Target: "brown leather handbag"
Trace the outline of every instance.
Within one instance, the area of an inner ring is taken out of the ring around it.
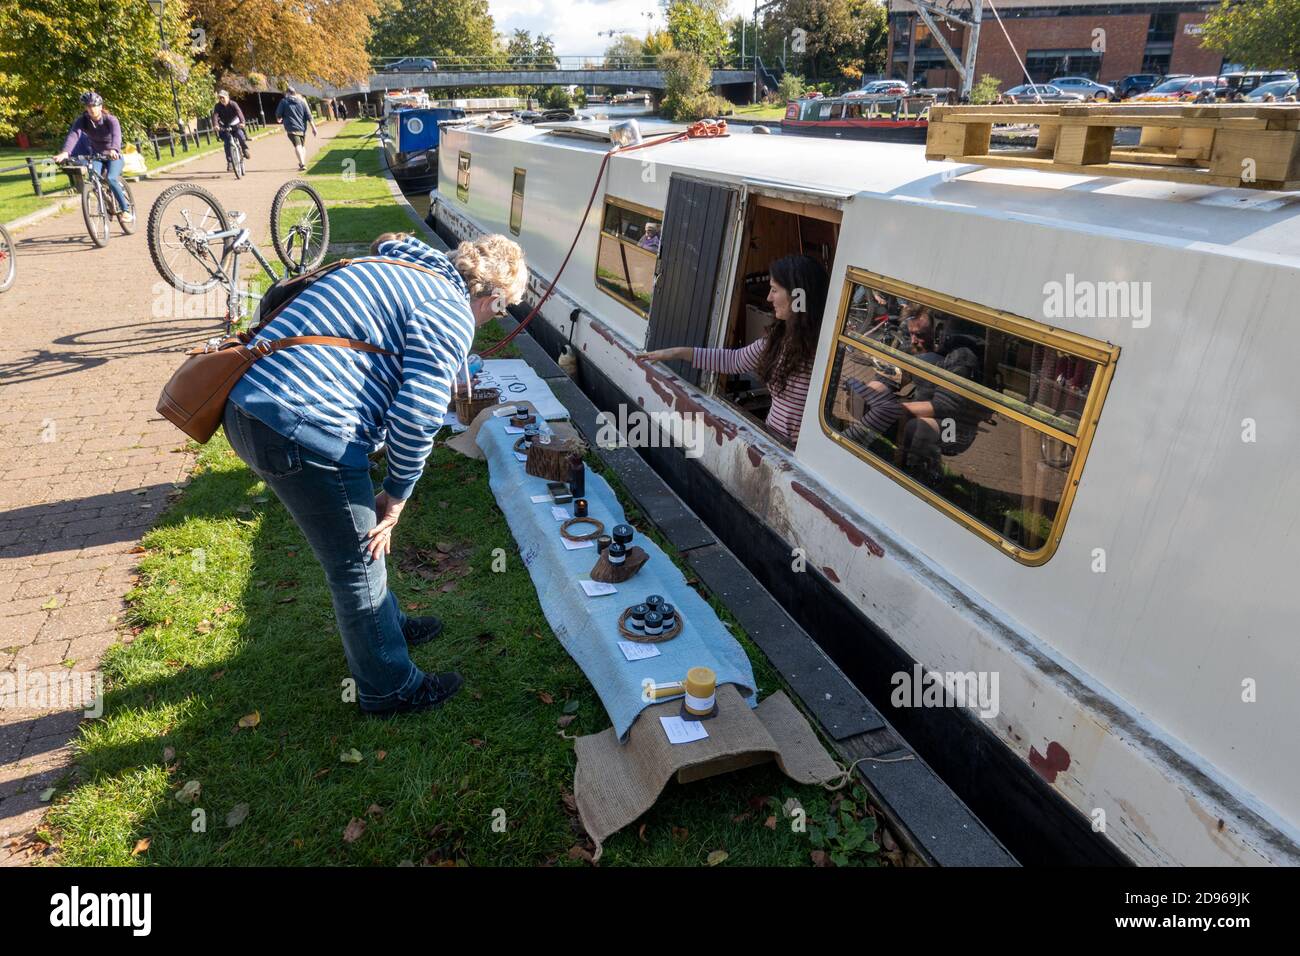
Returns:
[[[271,312],[254,329],[231,336],[220,342],[191,350],[183,363],[163,389],[156,410],[192,438],[201,443],[209,441],[221,424],[229,395],[236,383],[254,362],[283,348],[302,345],[321,345],[389,355],[393,353],[362,341],[332,336],[294,336],[248,344],[264,326],[272,320],[302,292],[321,277],[349,264],[353,260],[343,259],[285,281],[277,292],[277,303]],[[370,259],[436,274],[433,270],[408,262],[392,259]]]

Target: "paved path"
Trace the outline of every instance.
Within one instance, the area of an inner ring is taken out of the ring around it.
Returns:
[[[142,217],[135,236],[123,236],[115,223],[109,246],[96,250],[89,240],[79,209],[39,222],[16,237],[20,269],[15,287],[0,296],[0,709],[0,865],[18,865],[36,860],[44,848],[30,837],[45,809],[38,796],[67,773],[81,710],[17,710],[3,697],[7,677],[93,673],[105,649],[117,639],[123,596],[134,582],[135,548],[193,462],[180,432],[154,412],[158,394],[184,350],[219,332],[221,299],[188,299],[163,286],[146,250],[145,219],[155,197],[178,180],[203,184],[229,209],[243,210],[256,240],[268,240],[270,204],[278,186],[297,175],[296,160],[286,137],[276,133],[253,142],[248,175],[236,182],[220,152],[133,186]],[[328,122],[307,144],[310,154],[342,127]],[[29,696],[18,704],[40,703]]]

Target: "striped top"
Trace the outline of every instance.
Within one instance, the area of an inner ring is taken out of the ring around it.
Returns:
[[[307,448],[331,460],[362,467],[381,441],[387,441],[388,473],[383,487],[393,498],[407,499],[421,474],[476,331],[467,286],[447,257],[416,239],[386,241],[378,247],[378,257],[410,261],[434,271],[434,275],[365,257],[320,279],[295,298],[253,341],[303,335],[328,335],[358,339],[395,353],[391,356],[326,346],[296,346],[280,350],[252,364],[230,396],[240,408]]]
[[[769,387],[771,405],[766,421],[767,426],[779,436],[784,438],[793,446],[797,441],[804,407],[810,386],[811,368],[807,367],[790,374],[783,388]],[[756,372],[767,341],[765,336],[739,349],[711,348],[695,348],[692,363],[695,368],[731,375]]]

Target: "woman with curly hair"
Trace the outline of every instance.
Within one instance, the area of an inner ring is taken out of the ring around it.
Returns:
[[[769,265],[770,280],[767,301],[772,305],[775,319],[762,338],[737,349],[676,347],[655,350],[638,356],[639,362],[684,360],[696,368],[732,375],[752,372],[769,390],[771,404],[766,423],[773,433],[793,446],[797,441],[811,375],[828,288],[827,272],[818,261],[803,255],[790,255],[774,261]]]
[[[386,584],[385,556],[390,552],[392,533],[423,469],[477,328],[522,298],[528,277],[521,248],[511,240],[496,234],[461,244],[449,257],[404,234],[385,234],[372,247],[372,254],[316,279],[263,327],[248,345],[293,336],[335,336],[363,342],[367,350],[304,343],[274,351],[252,364],[233,390],[225,411],[224,430],[235,452],[274,491],[298,525],[324,569],[360,709],[368,714],[389,714],[434,708],[456,692],[463,682],[456,672],[423,674],[412,662],[407,648],[435,638],[443,626],[435,617],[407,619]],[[373,488],[368,455],[385,442],[388,472],[378,495]]]

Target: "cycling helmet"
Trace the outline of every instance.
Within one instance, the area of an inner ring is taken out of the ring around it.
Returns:
[[[87,91],[81,95],[80,101],[83,106],[102,106],[103,100],[101,96],[95,91]]]

